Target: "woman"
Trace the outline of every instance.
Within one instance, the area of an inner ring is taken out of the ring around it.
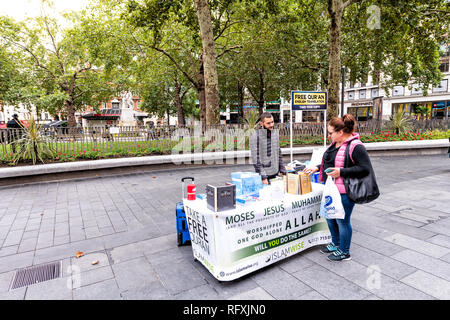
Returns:
[[[321,253],[328,254],[328,260],[335,261],[351,260],[350,248],[352,233],[352,228],[350,223],[350,219],[355,203],[349,200],[346,193],[343,177],[363,177],[369,174],[371,169],[371,162],[365,147],[359,139],[359,134],[355,133],[356,121],[352,115],[347,114],[340,118],[333,118],[328,125],[328,134],[331,138],[331,143],[324,153],[321,166],[310,168],[305,168],[303,171],[310,174],[320,170],[319,181],[325,181],[329,177],[335,178],[335,183],[341,195],[342,202],[345,212],[345,219],[327,219],[328,224],[332,239],[331,243],[321,249]],[[346,148],[350,144],[349,154],[351,159],[345,168],[345,154]],[[324,175],[324,171],[328,168],[333,170]]]

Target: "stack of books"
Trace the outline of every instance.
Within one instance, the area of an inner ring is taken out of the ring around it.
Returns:
[[[288,173],[284,177],[284,182],[286,189],[285,189],[287,193],[296,195],[305,194],[312,192],[312,188],[311,181],[309,175],[302,172],[297,172],[299,173]]]

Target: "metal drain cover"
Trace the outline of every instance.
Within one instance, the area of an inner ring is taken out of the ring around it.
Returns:
[[[61,276],[62,261],[58,261],[60,262],[55,262],[21,269],[17,271],[14,277],[13,282],[11,286],[11,290],[26,286],[58,278]]]

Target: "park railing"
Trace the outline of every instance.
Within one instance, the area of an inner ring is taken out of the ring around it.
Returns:
[[[40,128],[40,140],[58,155],[76,156],[87,153],[100,153],[106,156],[116,154],[135,154],[144,153],[165,154],[170,153],[173,148],[178,145],[186,138],[192,138],[192,144],[202,141],[202,149],[192,147],[192,151],[205,150],[205,145],[215,142],[225,144],[226,139],[231,138],[231,143],[238,144],[238,150],[248,149],[250,132],[247,125],[237,124],[227,124],[225,125],[214,125],[205,127],[197,126],[160,126],[151,128],[139,126],[131,127],[112,127]],[[323,123],[293,123],[293,140],[309,137],[323,137]],[[24,137],[24,129],[0,129],[0,158],[12,153],[11,143]],[[447,131],[449,127],[449,120],[432,119],[419,121],[415,120],[411,122],[411,131],[418,132],[437,129]],[[358,122],[356,131],[362,135],[367,135],[391,130],[386,120],[380,121],[371,120]],[[274,127],[279,130],[280,140],[284,140],[284,147],[290,138],[290,131],[289,124],[277,123]]]

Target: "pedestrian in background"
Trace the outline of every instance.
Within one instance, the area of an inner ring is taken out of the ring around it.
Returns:
[[[350,200],[347,196],[343,178],[352,177],[361,178],[367,176],[372,169],[371,161],[366,149],[360,140],[359,134],[355,133],[356,123],[355,118],[349,114],[345,114],[342,118],[336,117],[331,120],[328,125],[328,134],[331,138],[331,143],[324,153],[321,165],[311,168],[306,168],[302,171],[309,174],[320,171],[319,179],[320,183],[330,177],[335,179],[335,183],[339,191],[345,212],[345,219],[327,219],[328,226],[332,237],[332,242],[321,249],[321,253],[328,254],[328,259],[332,261],[351,260],[350,247],[352,236],[352,227],[350,221],[351,216],[355,203]],[[350,160],[345,168],[345,152],[350,143],[349,150]],[[332,170],[324,175],[326,169]]]
[[[10,144],[12,152],[14,153],[16,152],[16,148],[15,141],[21,138],[22,134],[22,130],[24,129],[24,126],[18,118],[18,114],[13,114],[13,118],[7,122],[7,129],[8,143]]]

